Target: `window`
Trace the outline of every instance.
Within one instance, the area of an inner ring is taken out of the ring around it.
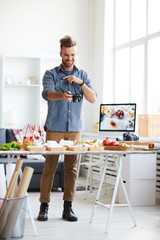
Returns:
[[[160,16],[159,12],[160,6],[160,0],[106,0],[106,23],[105,28],[106,32],[105,37],[105,75],[103,99],[104,103],[114,103],[137,102],[137,114],[156,114],[160,113]]]

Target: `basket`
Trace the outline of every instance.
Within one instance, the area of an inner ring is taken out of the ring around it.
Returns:
[[[3,203],[0,209],[0,240],[5,240],[22,239],[24,234],[25,220],[26,208],[27,198],[26,196],[24,197],[10,198],[4,199],[6,198],[0,198],[0,202],[1,200]]]

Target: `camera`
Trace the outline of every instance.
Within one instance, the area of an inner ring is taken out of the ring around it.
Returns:
[[[135,141],[139,140],[139,137],[137,136],[138,135],[132,134],[128,132],[129,133],[124,133],[123,136],[123,141]]]
[[[76,94],[72,94],[72,98],[73,102],[77,103],[80,102],[82,101],[80,100],[84,97],[78,92],[77,92],[75,87],[74,82],[72,82],[75,93]],[[65,93],[71,94],[67,91],[63,90],[60,86],[60,79],[59,81],[59,87],[62,92],[67,92]]]
[[[80,102],[82,98],[82,95],[80,93],[76,93],[72,95],[72,98],[73,102]]]

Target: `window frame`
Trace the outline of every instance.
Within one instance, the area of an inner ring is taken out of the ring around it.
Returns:
[[[106,5],[106,16],[107,14],[107,8],[109,7],[112,12],[112,17],[110,18],[112,27],[113,28],[112,33],[112,46],[105,46],[105,58],[106,60],[106,56],[109,52],[111,55],[110,61],[112,61],[111,65],[112,67],[112,100],[114,104],[116,99],[115,93],[116,79],[116,52],[123,49],[128,48],[129,48],[129,79],[128,77],[129,85],[129,92],[130,92],[129,96],[130,99],[131,94],[131,64],[132,66],[131,57],[131,49],[135,47],[141,45],[144,47],[144,74],[143,97],[144,106],[143,111],[144,112],[140,114],[147,114],[148,112],[148,70],[147,72],[148,66],[148,45],[149,41],[158,37],[160,37],[160,31],[154,33],[148,34],[148,19],[149,15],[148,10],[148,6],[149,0],[146,0],[146,27],[145,32],[146,32],[144,37],[136,39],[137,40],[131,40],[131,29],[132,21],[131,23],[132,15],[131,17],[132,9],[132,1],[135,1],[133,0],[129,0],[129,41],[123,44],[117,45],[116,44],[116,2],[119,0],[112,0],[114,1],[107,0]],[[108,33],[106,33],[107,31],[107,25],[108,23],[106,21],[105,33],[105,37],[106,41],[105,41],[107,44],[107,37]],[[104,103],[105,101],[106,103],[105,95],[105,91],[103,96]],[[107,69],[105,73],[104,73],[106,77],[103,79],[107,79]],[[131,99],[127,100],[131,103]],[[104,61],[104,62],[106,66],[106,61]],[[106,90],[104,86],[104,91]]]

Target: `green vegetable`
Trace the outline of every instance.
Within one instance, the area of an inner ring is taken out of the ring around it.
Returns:
[[[18,143],[13,142],[12,144],[11,142],[11,148],[13,148],[19,150],[20,150],[20,147]]]
[[[0,150],[3,151],[11,151],[17,149],[15,150],[20,150],[20,148],[19,144],[18,144],[14,142],[12,143],[8,143],[1,145],[0,146]]]
[[[127,145],[124,143],[123,142],[120,146],[122,147],[126,147]]]

